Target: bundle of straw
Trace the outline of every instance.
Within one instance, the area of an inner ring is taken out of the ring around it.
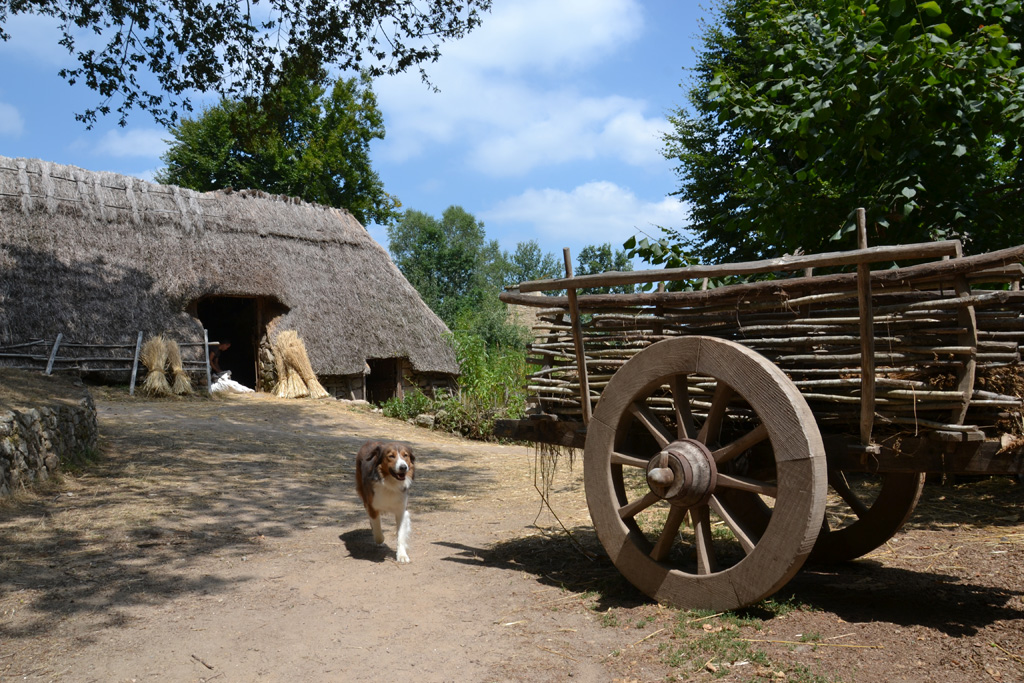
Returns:
[[[147,394],[153,396],[171,396],[172,390],[165,373],[168,357],[166,340],[160,335],[148,338],[141,348],[140,359],[148,372],[141,389]]]
[[[274,344],[275,362],[278,372],[278,382],[274,392],[278,397],[289,398],[311,397],[316,399],[330,396],[317,379],[309,361],[304,344],[295,330],[286,330],[279,334]]]
[[[168,366],[172,377],[172,388],[174,394],[183,395],[192,393],[192,388],[191,381],[188,375],[184,370],[180,350],[178,344],[172,339],[165,339]]]

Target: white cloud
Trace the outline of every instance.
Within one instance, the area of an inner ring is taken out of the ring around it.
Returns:
[[[685,207],[677,200],[669,197],[653,202],[641,199],[632,191],[607,181],[596,181],[581,185],[568,192],[554,189],[529,189],[517,196],[506,199],[481,215],[489,225],[496,223],[516,223],[531,226],[524,235],[520,230],[504,247],[509,248],[521,241],[536,239],[550,251],[561,247],[551,246],[552,240],[582,245],[610,243],[617,249],[630,236],[641,230],[650,234],[656,234],[655,226],[678,227],[686,217]]]
[[[6,103],[0,102],[0,135],[15,137],[20,136],[24,129],[24,121],[18,109],[12,105]]]
[[[637,38],[643,28],[642,9],[637,0],[520,0],[511,2],[496,3],[492,12],[484,17],[482,24],[465,38],[446,47],[443,61],[460,69],[491,70],[507,73],[517,73],[525,70],[560,71],[577,68],[606,58],[620,46]]]
[[[641,37],[643,8],[634,0],[563,0],[554,4],[543,0],[498,3],[481,27],[462,40],[445,46],[443,58],[428,71],[440,94],[426,89],[414,73],[379,81],[375,86],[388,130],[388,138],[378,149],[382,159],[401,163],[419,156],[439,145],[452,145],[472,169],[493,176],[522,175],[540,166],[605,158],[633,165],[649,165],[660,161],[658,135],[667,126],[663,116],[648,117],[644,100],[601,94],[586,94],[568,83],[577,82],[576,72],[609,59],[625,44]]]
[[[125,130],[112,130],[107,132],[96,145],[95,152],[115,157],[158,157],[164,153],[168,146],[164,139],[170,137],[169,133],[162,129],[129,129]]]

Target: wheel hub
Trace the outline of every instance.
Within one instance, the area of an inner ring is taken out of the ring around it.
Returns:
[[[647,480],[651,491],[674,505],[682,506],[687,508],[706,503],[715,489],[717,478],[717,469],[711,452],[703,443],[690,439],[683,439],[671,443],[651,459],[647,468]]]

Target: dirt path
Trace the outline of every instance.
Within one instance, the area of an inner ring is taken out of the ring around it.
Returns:
[[[525,681],[700,680],[1024,680],[1023,488],[1001,480],[964,505],[951,488],[925,498],[923,520],[866,561],[835,571],[805,571],[785,589],[787,598],[744,618],[698,617],[652,604],[632,589],[604,559],[589,560],[562,532],[533,489],[533,453],[530,449],[479,444],[431,432],[332,402],[282,401],[264,396],[183,402],[130,401],[114,392],[98,392],[102,453],[98,461],[51,488],[0,508],[0,680],[98,681]],[[369,437],[411,441],[419,459],[412,506],[412,565],[395,563],[393,523],[384,550],[375,545],[352,485],[352,454]],[[596,551],[577,467],[560,467],[553,496],[553,508],[583,546]],[[706,641],[725,636],[744,651],[732,656]]]

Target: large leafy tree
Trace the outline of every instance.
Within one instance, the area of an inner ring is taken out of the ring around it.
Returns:
[[[100,96],[99,104],[75,115],[90,126],[98,117],[116,111],[122,126],[134,106],[147,111],[162,125],[175,121],[178,108],[190,109],[190,93],[214,91],[233,99],[262,92],[280,77],[280,64],[296,60],[317,69],[328,65],[340,70],[365,70],[374,76],[397,73],[438,59],[442,41],[459,38],[478,24],[492,0],[398,0],[335,2],[314,2],[310,0],[276,0],[241,2],[191,0],[122,2],[113,0],[0,0],[0,40],[9,39],[8,17],[29,13],[57,19],[60,35],[59,44],[75,57],[78,65],[60,70],[60,75],[72,85],[80,81]]]
[[[157,173],[157,181],[203,191],[226,188],[254,188],[347,209],[360,221],[387,224],[397,218],[396,200],[384,191],[382,182],[370,163],[370,141],[384,137],[383,121],[367,74],[330,83],[323,70],[310,74],[307,68],[286,70],[263,96],[221,101],[194,119],[184,119],[170,129],[174,140],[163,159],[168,166]]]
[[[1024,140],[1024,83],[1019,40],[1024,11],[1016,0],[977,0],[848,2],[835,0],[735,0],[724,5],[721,24],[705,31],[704,44],[688,103],[671,117],[675,128],[666,138],[666,157],[679,160],[680,198],[691,206],[689,233],[671,229],[663,240],[629,244],[654,263],[679,264],[694,256],[704,261],[740,260],[852,246],[851,240],[832,245],[829,241],[852,229],[851,210],[862,205],[869,211],[870,242],[877,245],[959,236],[975,252],[1023,241],[1024,169],[1018,162]]]
[[[449,206],[439,219],[420,211],[407,210],[396,224],[388,226],[389,249],[395,263],[431,309],[450,327],[454,327],[461,313],[480,305],[483,299],[483,289],[478,272],[486,265],[483,258],[487,245],[483,223],[459,206]]]

